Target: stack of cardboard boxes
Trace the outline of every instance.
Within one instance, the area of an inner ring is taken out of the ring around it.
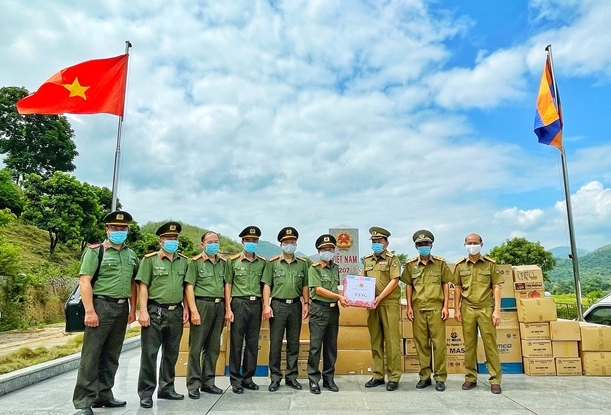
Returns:
[[[599,376],[611,376],[611,327],[602,325],[580,322],[580,330],[581,340],[579,344],[579,348],[581,355],[583,370],[584,375]]]
[[[550,335],[552,343],[552,351],[555,362],[557,376],[569,376],[582,375],[582,364],[579,355],[579,350],[578,345],[581,339],[580,327],[577,321],[559,319],[556,321],[551,321],[549,326],[550,330]]]
[[[340,308],[340,324],[337,343],[338,343],[338,350],[335,371],[336,375],[356,374],[361,375],[371,375],[372,371],[372,357],[369,332],[367,326],[368,309],[359,307]]]
[[[522,299],[518,300],[518,319],[520,323],[520,333],[524,366],[524,372],[528,375],[556,375],[556,368],[552,345],[550,330],[550,322],[557,320],[555,301],[551,298],[534,298],[532,299]]]
[[[179,348],[179,354],[175,369],[176,377],[185,377],[187,373],[188,360],[190,323],[186,323],[183,327],[183,332]],[[221,335],[220,352],[215,371],[215,375],[220,376],[225,375],[225,367],[228,354],[227,343],[228,345],[228,329],[224,327]]]
[[[310,347],[309,339],[310,335],[309,328],[309,320],[302,321],[302,326],[300,334],[298,358],[297,367],[298,365],[298,378],[303,379],[307,378],[307,361]],[[283,340],[281,352],[281,364],[280,369],[284,372],[286,369],[286,347],[287,343],[286,338]],[[265,373],[259,374],[257,372],[256,376],[268,376],[269,352],[269,335],[267,341],[267,356],[263,359],[266,363],[265,369]],[[258,364],[261,365],[261,339],[259,344],[260,350]],[[263,372],[263,368],[257,371],[259,372]]]

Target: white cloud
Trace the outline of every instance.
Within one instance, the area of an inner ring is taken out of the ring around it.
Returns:
[[[494,215],[496,220],[504,221],[511,226],[514,226],[523,229],[532,229],[541,223],[545,219],[545,214],[542,209],[520,210],[516,207],[506,209]]]

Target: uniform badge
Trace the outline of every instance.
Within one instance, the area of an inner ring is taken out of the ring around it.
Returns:
[[[124,219],[124,215],[120,213],[116,215],[116,220],[122,220]]]

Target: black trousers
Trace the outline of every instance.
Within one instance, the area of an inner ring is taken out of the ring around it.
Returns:
[[[280,381],[283,376],[281,369],[281,352],[283,339],[286,333],[287,346],[286,351],[286,368],[285,379],[291,381],[297,379],[298,373],[298,368],[297,364],[299,349],[299,340],[302,322],[302,305],[301,301],[297,300],[290,304],[279,300],[272,299],[271,307],[275,316],[270,319],[270,344],[269,365],[271,381]]]
[[[231,324],[230,337],[229,363],[230,379],[232,385],[246,384],[251,382],[256,370],[258,350],[258,343],[261,324],[262,310],[262,304],[261,299],[251,300],[249,298],[235,297],[231,299],[231,308],[234,315],[234,320]]]
[[[334,379],[335,364],[337,359],[337,342],[339,326],[339,309],[337,304],[333,307],[328,307],[312,301],[309,318],[310,340],[310,346],[307,365],[308,377],[311,382],[318,383],[321,377],[321,372],[319,368],[321,353],[323,358],[323,369],[322,373],[323,381],[327,382]]]

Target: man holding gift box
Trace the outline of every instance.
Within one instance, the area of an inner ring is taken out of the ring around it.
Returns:
[[[370,388],[385,384],[384,356],[384,345],[386,345],[387,369],[389,373],[386,389],[390,391],[397,390],[402,371],[402,364],[401,360],[402,350],[399,328],[400,314],[400,290],[398,283],[401,271],[400,263],[397,257],[387,250],[390,232],[380,227],[371,227],[369,231],[371,235],[372,247],[373,252],[363,258],[364,263],[363,272],[365,276],[376,278],[375,298],[373,307],[368,314],[368,327],[370,335],[373,363],[373,376],[364,386]]]
[[[446,344],[445,321],[448,317],[449,283],[453,280],[453,276],[444,259],[436,256],[432,256],[430,252],[434,241],[434,236],[429,230],[419,230],[412,236],[415,246],[419,253],[418,257],[408,260],[401,276],[401,281],[406,283],[407,317],[413,324],[415,345],[419,360],[420,371],[419,375],[420,379],[416,386],[418,390],[431,386],[431,349],[428,341],[432,341],[434,360],[434,378],[436,382],[435,389],[440,392],[445,390],[445,382],[447,378],[446,359]]]

